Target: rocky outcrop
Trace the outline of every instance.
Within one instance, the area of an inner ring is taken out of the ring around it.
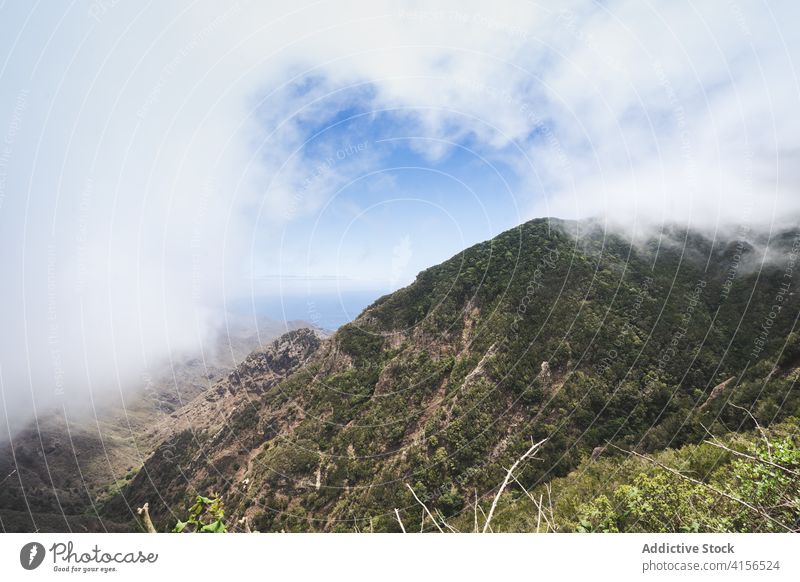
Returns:
[[[705,409],[721,395],[736,378],[737,377],[731,377],[726,380],[720,383],[714,387],[705,402],[701,405],[700,409],[703,410]]]
[[[154,430],[162,435],[162,440],[136,476],[126,488],[124,494],[111,501],[106,508],[107,514],[119,519],[132,507],[150,503],[153,520],[162,526],[176,519],[175,511],[189,491],[202,487],[212,479],[218,489],[216,479],[224,475],[224,488],[230,487],[233,479],[241,483],[247,481],[245,473],[252,460],[250,451],[281,432],[274,422],[260,411],[260,396],[307,363],[319,350],[325,340],[325,334],[317,329],[303,328],[285,334],[267,345],[252,352],[227,376],[173,415]],[[273,417],[289,418],[289,411],[280,408]]]

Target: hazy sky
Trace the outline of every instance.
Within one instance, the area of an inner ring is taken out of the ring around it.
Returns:
[[[409,283],[419,270],[530,218],[600,216],[618,225],[651,227],[674,222],[706,228],[772,227],[795,223],[800,205],[800,88],[796,68],[800,6],[795,2],[580,2],[217,2],[17,2],[0,3],[0,380],[7,415],[22,419],[31,409],[133,384],[144,367],[172,352],[193,348],[216,323],[227,300],[280,291],[390,290]]]

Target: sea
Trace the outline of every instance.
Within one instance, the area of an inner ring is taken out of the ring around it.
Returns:
[[[369,291],[359,290],[323,293],[300,293],[259,296],[234,300],[228,304],[228,310],[233,313],[251,316],[268,317],[277,321],[289,321],[302,320],[322,329],[333,331],[356,318],[365,308],[387,292],[385,291]]]

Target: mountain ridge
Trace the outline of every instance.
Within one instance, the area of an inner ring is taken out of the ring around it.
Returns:
[[[465,511],[472,496],[484,504],[502,479],[505,468],[534,440],[548,439],[540,454],[545,463],[526,465],[516,477],[531,488],[567,473],[584,458],[609,441],[647,451],[699,441],[705,421],[718,428],[743,415],[710,394],[730,377],[738,378],[724,400],[749,404],[766,423],[796,411],[791,367],[777,369],[785,347],[796,344],[797,299],[791,291],[779,296],[785,278],[794,282],[795,270],[769,263],[756,273],[743,270],[729,280],[731,246],[686,231],[687,249],[654,239],[642,246],[588,223],[536,219],[469,248],[441,264],[422,271],[410,286],[376,300],[355,319],[307,354],[308,358],[284,377],[268,379],[249,374],[261,394],[231,407],[224,431],[213,435],[179,433],[169,446],[162,445],[107,510],[120,518],[121,499],[131,506],[149,502],[157,523],[166,528],[194,494],[218,491],[237,520],[245,517],[260,530],[306,531],[397,530],[394,507],[403,515],[417,506],[408,487],[450,519]],[[760,361],[745,364],[754,347],[752,334],[769,316],[775,296],[783,297],[782,315],[775,317]],[[797,233],[783,233],[773,246],[790,261],[796,252]]]

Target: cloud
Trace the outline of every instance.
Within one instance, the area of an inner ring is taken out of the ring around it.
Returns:
[[[797,41],[786,36],[778,22],[785,22],[795,10],[784,4],[779,13],[732,3],[704,3],[702,10],[677,2],[656,11],[640,3],[619,2],[586,18],[580,30],[604,51],[594,59],[585,55],[593,49],[586,44],[575,51],[574,65],[554,68],[553,94],[575,111],[573,123],[564,115],[554,114],[556,130],[570,154],[571,171],[562,179],[554,178],[548,203],[553,214],[596,214],[624,224],[634,220],[659,223],[680,222],[699,227],[745,223],[762,226],[796,220],[800,204],[797,179],[778,168],[793,165],[798,146],[797,119],[791,112],[797,107],[799,94],[793,59],[798,53]],[[622,63],[624,72],[614,76],[612,63]],[[581,141],[587,154],[581,155]]]
[[[603,3],[572,1],[550,8],[527,2],[405,2],[252,2],[146,5],[102,1],[49,10],[24,5],[6,6],[0,24],[0,47],[7,58],[0,74],[0,220],[0,314],[6,325],[0,344],[0,372],[7,416],[21,421],[32,413],[33,402],[44,408],[134,386],[143,369],[171,354],[196,349],[217,324],[227,298],[249,293],[263,265],[295,264],[302,251],[281,248],[282,230],[326,206],[339,189],[385,164],[385,153],[372,145],[376,137],[417,136],[408,146],[436,167],[457,144],[514,171],[516,200],[526,216],[599,217],[624,225],[675,222],[709,228],[740,223],[762,226],[797,220],[800,119],[796,114],[800,92],[794,61],[800,41],[789,27],[799,14],[793,3],[762,5],[728,2],[650,4],[617,0]],[[488,205],[495,194],[483,192]]]

